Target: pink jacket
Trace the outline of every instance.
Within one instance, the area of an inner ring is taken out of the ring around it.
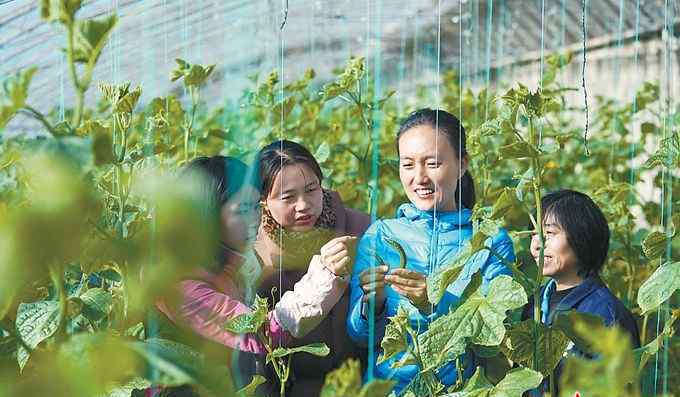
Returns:
[[[201,271],[196,278],[182,281],[178,289],[179,299],[172,309],[165,302],[156,305],[172,322],[185,326],[202,336],[213,341],[238,350],[259,354],[266,354],[265,347],[254,334],[237,335],[225,330],[224,326],[229,321],[239,315],[251,311],[250,307],[244,303],[244,290],[237,285],[238,276],[235,272],[239,264],[230,263],[225,266],[226,270],[218,274]],[[347,286],[347,282],[326,269],[321,262],[319,256],[315,255],[312,259],[307,273],[297,282],[292,290],[285,292],[268,316],[265,332],[277,344],[286,344],[292,337],[300,338],[316,327],[330,311],[343,295]]]

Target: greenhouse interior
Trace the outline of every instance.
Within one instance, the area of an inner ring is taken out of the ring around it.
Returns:
[[[680,396],[680,231],[680,0],[218,0],[0,0],[0,396],[110,397],[251,396],[275,397]]]

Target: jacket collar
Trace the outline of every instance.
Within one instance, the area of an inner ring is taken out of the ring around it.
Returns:
[[[552,312],[548,318],[548,313],[550,297],[556,288],[556,281],[552,278],[544,288],[542,295],[541,307],[542,317],[542,322],[547,323],[551,322],[557,312],[564,311],[568,311],[574,308],[589,295],[603,285],[602,280],[597,276],[592,276],[585,279],[582,283],[577,286],[566,296],[559,303],[553,313]]]
[[[472,211],[470,209],[464,208],[458,211],[436,211],[436,220],[434,211],[425,211],[418,209],[413,203],[404,203],[397,209],[397,218],[406,218],[412,221],[423,221],[431,225],[435,221],[443,228],[449,228],[471,224]]]

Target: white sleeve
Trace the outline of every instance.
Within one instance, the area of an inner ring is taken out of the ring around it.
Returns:
[[[320,255],[314,255],[311,261],[307,272],[294,286],[293,290],[285,292],[281,299],[274,308],[274,314],[279,322],[293,337],[301,338],[316,327],[328,314],[343,295],[348,284],[345,279],[334,274],[322,265]]]

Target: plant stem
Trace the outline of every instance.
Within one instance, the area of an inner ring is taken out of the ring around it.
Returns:
[[[536,210],[536,231],[539,238],[540,247],[538,261],[538,269],[536,279],[536,285],[540,287],[544,262],[544,252],[545,244],[542,227],[542,220],[543,218],[541,204],[541,171],[539,157],[531,158],[531,165],[533,173],[533,186]],[[538,365],[539,338],[536,332],[541,323],[541,288],[536,288],[534,292],[534,353],[534,370],[539,370]],[[533,122],[533,118],[529,116],[529,142],[533,145],[537,146]]]
[[[55,131],[53,126],[49,123],[42,113],[39,112],[33,108],[27,105],[25,105],[22,110],[23,110],[29,115],[37,120],[54,136],[56,136],[56,131]]]
[[[58,322],[56,334],[58,340],[65,332],[67,308],[67,303],[66,294],[63,283],[63,276],[60,270],[55,266],[50,266],[49,271],[51,280],[56,290],[59,302],[59,311]]]
[[[67,29],[67,60],[76,95],[76,107],[75,105],[71,126],[74,129],[80,125],[84,104],[84,100],[85,90],[80,83],[76,68],[76,65],[74,57],[74,26],[72,21],[66,25]]]

